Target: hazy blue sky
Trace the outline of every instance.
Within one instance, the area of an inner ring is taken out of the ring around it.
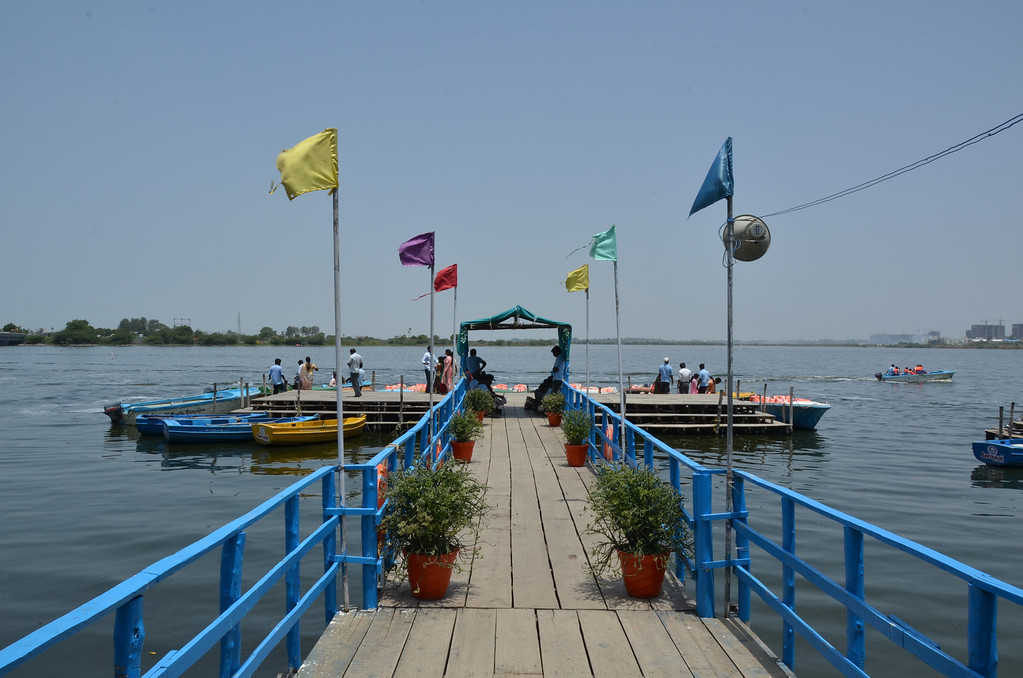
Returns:
[[[328,127],[338,127],[341,177],[342,333],[382,336],[428,332],[429,314],[427,269],[400,266],[398,244],[423,231],[436,231],[438,267],[459,264],[458,321],[483,317],[519,305],[585,331],[585,295],[564,291],[565,274],[588,261],[585,250],[567,256],[597,232],[617,224],[622,334],[675,339],[718,339],[726,335],[726,277],[718,231],[725,218],[724,201],[686,219],[694,197],[725,137],[734,137],[735,214],[770,214],[861,183],[950,147],[1023,112],[1023,2],[883,2],[424,2],[5,2],[0,5],[0,216],[2,231],[0,323],[60,329],[73,318],[112,328],[124,317],[185,318],[204,331],[241,330],[311,325],[333,332],[331,197],[318,191],[289,202],[282,190],[268,196],[278,152]],[[980,321],[1023,322],[1019,279],[1022,124],[942,160],[847,198],[768,220],[773,244],[764,259],[735,266],[734,335],[742,339],[862,338],[874,333],[938,330],[955,338]],[[591,261],[590,337],[615,336],[612,263]],[[445,336],[452,326],[452,292],[437,294],[436,329]]]

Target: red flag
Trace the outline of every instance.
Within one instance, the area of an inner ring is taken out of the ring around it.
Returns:
[[[457,264],[452,265],[443,269],[437,273],[434,282],[434,290],[437,292],[452,288],[457,287]]]

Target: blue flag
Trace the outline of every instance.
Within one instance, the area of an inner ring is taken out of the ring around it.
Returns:
[[[732,171],[732,138],[729,136],[719,151],[715,160],[709,170],[692,206],[689,216],[705,208],[726,197],[732,196],[734,189]]]

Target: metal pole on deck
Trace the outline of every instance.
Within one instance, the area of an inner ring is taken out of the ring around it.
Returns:
[[[727,461],[726,484],[726,513],[731,514],[732,507],[733,468],[732,464],[733,446],[733,298],[734,236],[733,199],[729,194],[726,198],[727,204],[727,219],[725,233],[725,246],[727,253],[727,426],[726,443]],[[727,620],[730,616],[731,540],[732,521],[730,517],[725,522],[725,556],[726,561],[725,576],[724,616]]]
[[[590,330],[589,319],[590,297],[590,291],[588,285],[585,291],[586,297],[586,346],[585,350],[586,370],[586,386],[587,398],[590,394],[589,350],[589,342]]]
[[[427,389],[429,393],[428,426],[427,444],[431,446],[434,431],[433,420],[434,384],[436,380],[436,360],[435,353],[436,349],[432,346],[435,340],[434,333],[434,268],[433,257],[431,257],[431,261],[429,269],[430,311],[430,327],[428,347],[430,367],[430,372],[428,378]]]
[[[616,326],[618,357],[619,377],[620,413],[621,417],[620,422],[620,442],[622,462],[625,458],[626,436],[626,405],[625,390],[623,384],[622,351],[620,324],[620,308],[618,286],[618,263],[617,258],[614,261],[614,278],[616,317]]]
[[[342,361],[341,334],[340,273],[339,216],[339,203],[338,188],[331,190],[333,198],[333,239],[334,261],[334,314],[335,336],[335,362],[336,368],[340,373]],[[345,504],[345,457],[343,423],[342,381],[339,377],[336,382],[336,414],[339,473],[337,505],[342,508]],[[346,613],[349,609],[349,593],[347,563],[342,562],[343,609]],[[347,555],[344,523],[345,515],[341,514],[339,518],[342,557]]]

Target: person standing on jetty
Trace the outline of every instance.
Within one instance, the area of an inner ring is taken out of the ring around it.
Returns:
[[[287,383],[283,375],[283,370],[281,364],[281,358],[276,358],[274,363],[269,370],[269,376],[272,387],[272,393],[275,394],[287,391]]]
[[[363,359],[356,351],[356,349],[350,348],[350,357],[347,364],[349,369],[350,378],[354,392],[354,397],[361,397],[362,380],[360,371],[363,366]]]
[[[681,394],[688,393],[689,385],[691,379],[692,373],[686,366],[686,362],[681,362],[679,367],[678,380],[678,393]]]
[[[674,375],[670,363],[669,358],[665,357],[662,364],[658,370],[658,381],[655,393],[662,394],[669,394],[674,381]]]
[[[313,363],[312,364],[311,359],[308,355],[300,371],[300,382],[302,390],[311,390],[313,385],[314,377],[314,372],[318,371],[318,367]]]
[[[699,366],[700,369],[698,375],[698,392],[702,394],[707,392],[707,390],[711,377],[710,373],[705,369],[705,365],[702,362]]]
[[[434,379],[435,368],[438,362],[432,352],[432,345],[428,347],[421,360],[425,375],[426,392],[431,392]]]

